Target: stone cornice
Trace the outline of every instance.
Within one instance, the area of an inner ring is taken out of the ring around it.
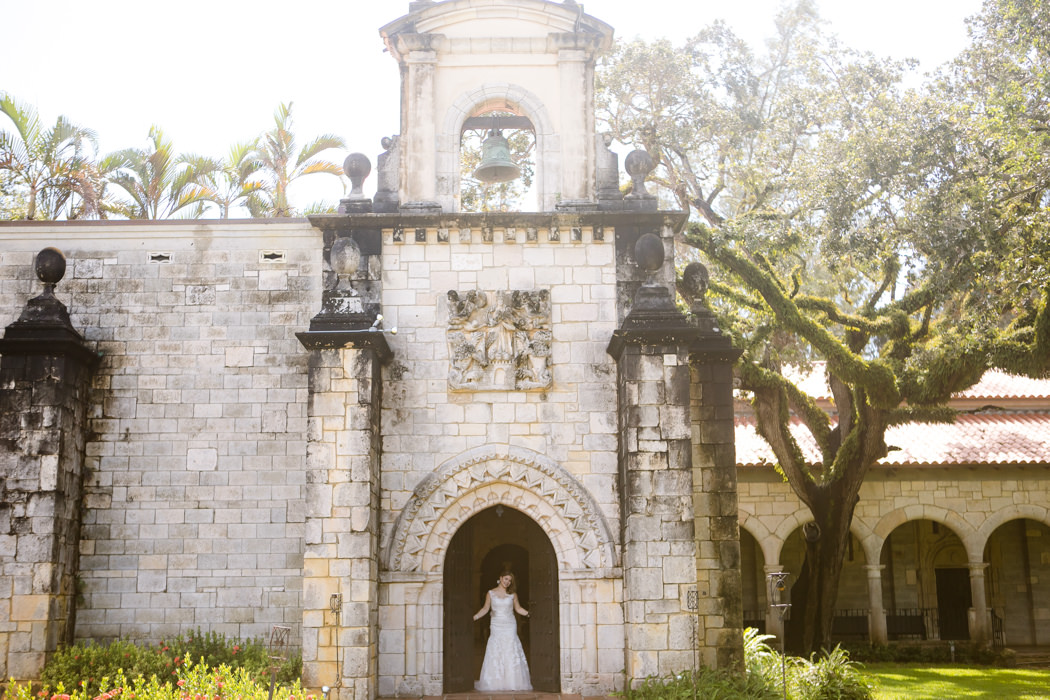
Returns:
[[[458,228],[462,227],[481,228],[539,228],[581,226],[603,226],[607,227],[640,226],[656,228],[668,226],[675,230],[684,225],[688,217],[685,212],[674,210],[648,211],[595,211],[564,213],[540,212],[482,212],[427,214],[396,213],[344,214],[321,214],[308,217],[311,224],[322,231],[346,232],[363,228]]]

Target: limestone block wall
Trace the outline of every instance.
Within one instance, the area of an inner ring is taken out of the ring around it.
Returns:
[[[502,226],[487,224],[478,217],[451,219],[439,226],[383,230],[383,325],[399,329],[388,341],[395,357],[384,369],[381,517],[384,564],[380,588],[379,693],[442,693],[443,567],[449,539],[468,518],[500,502],[524,513],[540,524],[555,549],[558,570],[561,689],[565,692],[605,693],[619,686],[624,662],[621,575],[615,547],[619,515],[616,454],[615,367],[605,348],[617,324],[615,232],[611,227],[561,216],[527,215]],[[448,291],[496,292],[549,290],[552,382],[548,389],[459,391],[449,388]]]
[[[489,229],[476,225],[406,230],[396,242],[394,230],[383,230],[384,326],[398,328],[398,335],[387,338],[395,359],[383,369],[384,392],[381,508],[384,548],[389,546],[394,521],[421,480],[449,459],[482,445],[518,446],[546,456],[567,471],[595,500],[615,531],[617,526],[615,368],[605,349],[616,323],[613,230],[606,228],[598,240],[592,226],[572,226],[570,221],[547,216],[545,226]],[[448,291],[544,290],[550,290],[553,382],[551,390],[458,392],[449,390]]]
[[[268,635],[273,624],[289,625],[298,633],[301,611],[308,355],[294,336],[320,307],[320,234],[306,222],[171,222],[68,222],[61,225],[7,224],[0,227],[0,326],[12,322],[30,294],[37,293],[32,258],[44,246],[53,245],[64,251],[69,267],[58,292],[68,306],[73,324],[103,357],[91,390],[80,564],[81,596],[76,633],[81,638],[155,639],[200,627],[238,636]]]

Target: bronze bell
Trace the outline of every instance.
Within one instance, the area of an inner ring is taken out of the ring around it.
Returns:
[[[516,179],[521,176],[521,170],[510,158],[508,141],[497,129],[491,129],[482,145],[482,160],[472,175],[479,181],[488,184],[506,182]]]

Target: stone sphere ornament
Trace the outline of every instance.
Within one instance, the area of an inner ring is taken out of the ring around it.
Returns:
[[[661,268],[665,259],[665,251],[663,242],[658,236],[652,233],[646,233],[637,240],[634,249],[635,259],[639,266],[651,276],[655,272]]]
[[[344,161],[343,168],[351,182],[352,188],[349,199],[353,200],[360,199],[365,199],[362,190],[362,186],[364,181],[371,172],[371,164],[368,158],[364,154],[358,153],[351,153]]]
[[[683,287],[686,292],[691,295],[691,301],[694,303],[702,302],[708,289],[709,281],[709,272],[703,264],[699,262],[690,262],[683,271]]]
[[[47,285],[50,291],[64,276],[66,269],[66,260],[64,254],[58,249],[54,247],[48,247],[41,250],[35,258],[35,272],[38,278]]]
[[[636,198],[645,198],[652,197],[646,189],[645,180],[648,175],[655,167],[655,163],[651,155],[646,151],[639,149],[635,149],[626,156],[624,163],[625,169],[632,180],[632,190],[629,197]]]

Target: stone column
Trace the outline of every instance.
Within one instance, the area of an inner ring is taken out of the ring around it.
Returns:
[[[589,181],[593,174],[593,134],[588,132],[588,125],[594,122],[586,118],[594,114],[593,108],[587,110],[588,82],[587,66],[589,59],[587,52],[575,48],[574,34],[559,35],[570,44],[558,51],[558,60],[560,80],[562,165],[560,189],[562,208],[594,200]]]
[[[883,603],[882,573],[886,566],[868,564],[863,567],[867,573],[869,600],[869,640],[871,644],[879,644],[884,645],[888,643],[888,634],[886,614]]]
[[[969,562],[969,566],[972,603],[969,613],[969,628],[971,641],[977,646],[986,646],[990,640],[990,628],[989,611],[987,605],[985,578],[985,570],[989,564],[983,562]]]
[[[621,439],[619,459],[623,550],[626,650],[625,671],[631,681],[691,668],[694,663],[693,631],[698,624],[696,643],[704,664],[739,666],[742,660],[738,533],[736,527],[735,473],[729,357],[702,356],[695,366],[690,362],[701,334],[674,306],[669,290],[655,281],[665,256],[663,242],[653,233],[640,236],[634,250],[634,260],[649,273],[620,329],[615,332],[608,351],[618,362],[618,409]],[[698,602],[695,611],[688,606],[694,591]]]
[[[740,353],[721,332],[703,301],[706,284],[706,269],[700,289],[696,262],[687,267],[683,276],[683,287],[693,295],[691,321],[699,333],[690,348],[693,507],[698,551],[696,566],[698,601],[698,622],[703,664],[718,668],[743,669],[742,629],[743,625],[735,445],[735,426],[732,387],[732,367]]]
[[[7,327],[0,343],[0,561],[0,678],[37,679],[50,654],[61,644],[72,643],[74,631],[89,384],[98,359],[71,324],[65,306],[52,294],[65,273],[65,258],[57,249],[47,248],[36,257],[36,273],[45,284],[44,294],[29,300],[19,319]]]
[[[379,502],[381,435],[381,364],[392,357],[382,330],[378,307],[364,292],[372,266],[367,257],[379,254],[377,232],[364,230],[341,231],[328,246],[330,274],[322,295],[322,311],[312,319],[310,330],[296,335],[310,353],[309,372],[307,468],[303,603],[303,684],[308,688],[331,687],[330,700],[371,700],[377,696],[378,656]],[[323,229],[332,221],[319,216],[313,222]]]
[[[435,115],[435,85],[434,76],[438,57],[435,48],[441,37],[436,35],[406,33],[397,36],[399,51],[403,57],[401,142],[400,191],[402,208],[441,211],[436,201],[436,153],[437,123],[444,115]]]
[[[686,346],[654,345],[631,341],[618,356],[619,411],[622,438],[620,474],[622,494],[624,590],[628,678],[641,679],[653,674],[661,675],[692,666],[691,635],[692,615],[685,605],[688,592],[695,584],[688,411],[689,379],[688,350]]]

